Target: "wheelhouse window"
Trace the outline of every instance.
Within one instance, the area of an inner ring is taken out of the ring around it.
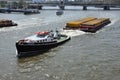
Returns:
[[[41,34],[43,35],[37,34],[37,37],[43,38],[47,36],[46,34]]]

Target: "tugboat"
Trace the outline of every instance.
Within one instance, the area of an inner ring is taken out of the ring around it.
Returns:
[[[8,27],[13,26],[17,26],[17,24],[13,22],[11,21],[13,20],[0,20],[0,28],[3,27]]]
[[[16,42],[17,55],[18,57],[22,57],[26,56],[33,55],[36,53],[38,53],[50,50],[52,48],[57,47],[57,46],[62,44],[68,41],[69,39],[70,41],[70,37],[66,35],[62,34],[60,34],[58,30],[54,31],[49,31],[37,32],[33,35],[24,39],[20,40]]]

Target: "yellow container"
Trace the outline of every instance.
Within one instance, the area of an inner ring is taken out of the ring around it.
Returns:
[[[96,19],[85,23],[82,23],[82,25],[89,26],[98,26],[102,24],[107,21],[109,21],[109,18],[98,18],[100,19]]]
[[[76,21],[72,22],[69,22],[65,25],[68,27],[79,27],[80,26],[82,22]]]
[[[66,27],[78,28],[76,27],[78,27],[83,23],[97,19],[97,18],[90,17],[88,18],[84,18],[80,20],[71,22],[66,23]]]

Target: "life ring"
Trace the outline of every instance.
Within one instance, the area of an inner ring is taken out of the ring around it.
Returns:
[[[45,32],[36,32],[35,34],[41,35],[50,33],[47,31],[43,31]]]

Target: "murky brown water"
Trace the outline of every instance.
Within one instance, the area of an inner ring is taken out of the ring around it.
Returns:
[[[44,10],[40,12],[42,13],[41,14],[31,15],[24,15],[20,13],[4,14],[0,14],[0,18],[3,19],[12,19],[13,21],[18,23],[18,26],[14,27],[6,28],[0,28],[0,80],[119,80],[120,78],[120,25],[120,11],[118,10],[105,11],[101,10],[90,10],[86,11],[78,10],[65,10],[63,15],[61,16],[56,16],[56,10]],[[38,55],[31,57],[19,59],[16,57],[16,53],[15,42],[20,39],[23,38],[27,37],[33,34],[38,31],[54,29],[56,28],[61,29],[64,27],[66,22],[71,21],[77,20],[82,18],[85,17],[107,17],[111,19],[112,23],[96,33],[95,34],[85,33],[76,30],[74,31],[70,31],[66,32],[66,34],[71,35],[72,39],[68,42],[41,55]]]

